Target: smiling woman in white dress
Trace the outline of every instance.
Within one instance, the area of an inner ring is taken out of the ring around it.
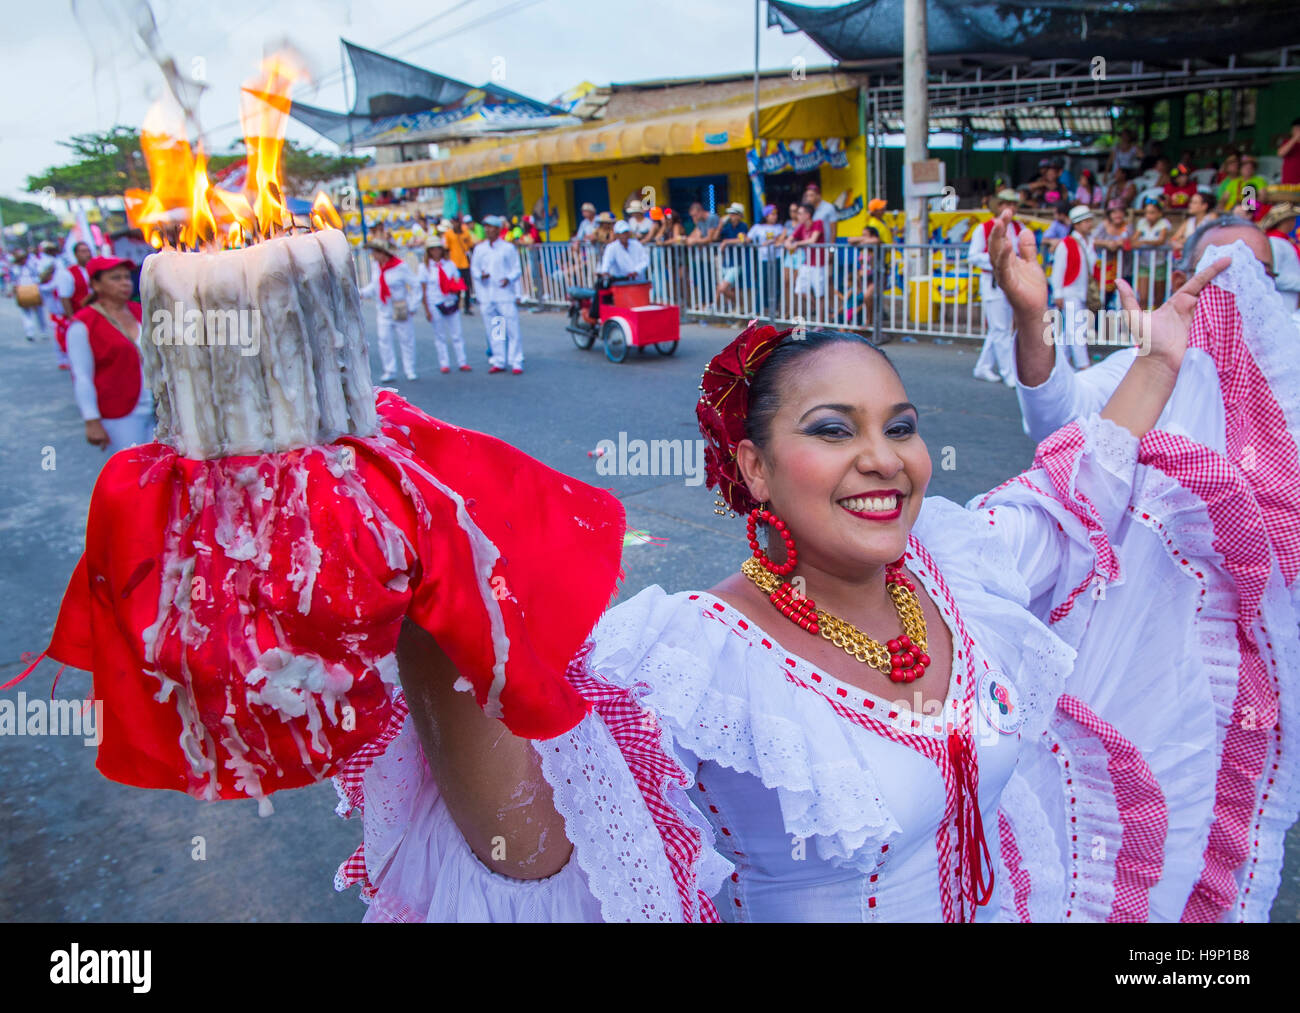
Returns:
[[[516,737],[483,713],[434,639],[408,623],[397,654],[410,714],[401,730],[350,762],[337,780],[343,812],[364,811],[364,843],[335,877],[338,889],[361,881],[369,920],[570,921],[816,921],[1161,920],[1265,917],[1277,885],[1281,835],[1294,817],[1293,761],[1278,746],[1269,786],[1278,809],[1254,828],[1268,852],[1201,860],[1212,827],[1223,827],[1213,781],[1226,746],[1204,654],[1189,622],[1219,609],[1234,567],[1206,546],[1184,554],[1202,580],[1192,598],[1126,566],[1138,457],[1178,377],[1199,293],[1229,261],[1208,265],[1150,319],[1150,354],[1137,360],[1103,409],[1063,428],[1039,446],[1034,468],[966,507],[926,494],[932,467],[918,412],[885,354],[856,335],[751,327],[708,364],[697,414],[708,446],[708,477],[734,511],[752,514],[754,560],[710,590],[668,593],[655,584],[607,612],[569,666],[568,678],[593,708],[571,732],[541,742]],[[1297,636],[1273,622],[1266,665]],[[1269,552],[1244,521],[1237,532]],[[1001,278],[1021,303],[1027,287]]]

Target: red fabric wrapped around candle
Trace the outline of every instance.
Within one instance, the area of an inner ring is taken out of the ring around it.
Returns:
[[[94,673],[94,695],[106,704],[97,768],[112,780],[141,787],[177,789],[205,799],[264,796],[332,776],[347,757],[378,736],[393,716],[397,676],[394,650],[404,616],[431,633],[471,685],[480,705],[518,735],[548,739],[575,726],[590,706],[567,684],[565,668],[617,588],[625,520],[616,497],[552,470],[498,439],[437,421],[386,390],[376,398],[381,430],[374,436],[343,436],[331,444],[265,454],[194,461],[159,443],[120,452],[106,464],[92,496],[84,554],[68,586],[47,656]]]

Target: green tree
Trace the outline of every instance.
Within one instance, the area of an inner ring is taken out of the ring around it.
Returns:
[[[56,217],[39,205],[0,197],[0,214],[6,226],[22,223],[32,226],[56,223]]]
[[[140,147],[139,130],[118,126],[104,132],[75,135],[70,139],[59,143],[73,152],[75,160],[65,165],[47,168],[44,172],[28,177],[27,188],[32,193],[50,186],[59,197],[120,197],[127,188],[149,188],[148,174]]]

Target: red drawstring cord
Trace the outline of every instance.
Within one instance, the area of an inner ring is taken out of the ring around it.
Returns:
[[[0,691],[9,689],[27,677],[39,664],[46,657],[45,652],[41,652],[25,669],[12,679],[0,686]]]
[[[962,883],[964,894],[968,877],[976,906],[983,906],[989,903],[993,895],[994,879],[991,856],[984,831],[976,786],[968,759],[974,760],[973,753],[967,749],[959,734],[954,730],[950,735],[948,744],[956,785],[956,817],[958,825],[958,853],[963,865]],[[969,800],[972,813],[969,826],[963,807],[964,798]]]

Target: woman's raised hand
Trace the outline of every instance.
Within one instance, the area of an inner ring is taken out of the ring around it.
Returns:
[[[1004,293],[1018,320],[1029,321],[1042,321],[1047,308],[1048,296],[1048,283],[1042,268],[1038,263],[1036,245],[1031,229],[1021,229],[1017,242],[1008,241],[1007,231],[1014,212],[1008,207],[997,218],[989,236],[988,248],[996,284]]]
[[[1142,354],[1169,367],[1175,374],[1179,371],[1188,342],[1198,296],[1207,283],[1231,264],[1231,257],[1222,257],[1193,276],[1161,306],[1153,312],[1143,312],[1140,303],[1128,282],[1122,279],[1117,281],[1123,307],[1130,322],[1130,328]]]
[[[1140,439],[1155,426],[1174,388],[1187,346],[1197,298],[1207,283],[1231,263],[1230,257],[1220,259],[1190,279],[1155,312],[1143,312],[1130,286],[1122,280],[1118,281],[1122,302],[1139,353],[1101,412],[1101,416],[1123,426]]]

